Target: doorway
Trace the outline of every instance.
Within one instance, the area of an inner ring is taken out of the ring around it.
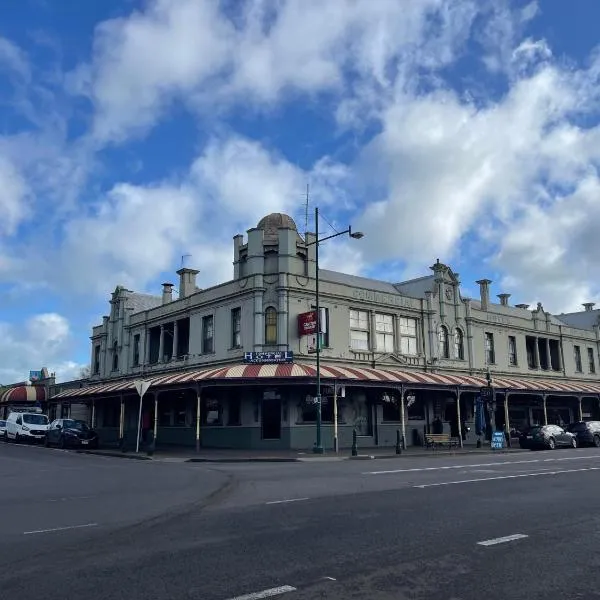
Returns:
[[[272,399],[263,399],[261,407],[261,416],[262,440],[277,440],[281,438],[281,400],[277,397]]]

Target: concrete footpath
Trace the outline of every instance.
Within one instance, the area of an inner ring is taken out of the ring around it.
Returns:
[[[352,456],[350,450],[345,449],[336,454],[331,450],[321,455],[313,454],[308,451],[268,451],[254,450],[250,451],[219,449],[202,449],[198,452],[182,450],[167,450],[159,449],[152,455],[148,455],[146,451],[134,452],[122,452],[116,449],[76,450],[80,453],[100,455],[133,460],[150,460],[163,462],[234,463],[257,462],[275,463],[286,462],[330,462],[354,460],[399,459],[417,457],[428,457],[432,458],[467,455],[485,455],[530,452],[519,448],[506,448],[499,450],[493,450],[488,446],[480,448],[472,446],[465,448],[427,450],[421,447],[411,447],[397,455],[394,448],[369,448],[359,449],[358,456]]]

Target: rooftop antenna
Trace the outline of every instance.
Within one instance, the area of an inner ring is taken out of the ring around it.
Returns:
[[[308,232],[309,210],[309,183],[307,183],[306,187],[306,191],[305,212],[305,238],[306,240],[306,235]]]
[[[192,255],[190,254],[185,254],[181,256],[181,268],[185,268],[187,260],[185,260],[192,257]]]

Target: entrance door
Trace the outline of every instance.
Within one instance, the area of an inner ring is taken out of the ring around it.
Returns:
[[[266,440],[273,439],[281,439],[281,399],[263,399],[261,408],[262,438]]]

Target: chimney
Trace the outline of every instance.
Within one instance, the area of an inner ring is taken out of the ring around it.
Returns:
[[[483,279],[475,282],[480,286],[481,310],[488,311],[489,307],[489,285],[493,282],[488,279]]]
[[[172,292],[173,284],[171,283],[163,283],[162,302],[163,305],[172,302],[173,298],[172,297]]]
[[[196,292],[196,276],[199,272],[198,270],[187,268],[182,268],[177,271],[177,273],[180,277],[179,292],[179,299],[187,297]]]
[[[529,308],[529,304],[526,304],[523,303],[515,305],[516,307],[517,308],[518,308],[526,310]]]
[[[512,294],[505,293],[502,293],[497,295],[497,296],[500,300],[500,304],[503,306],[508,306],[508,301],[511,295]]]
[[[584,307],[586,312],[592,311],[594,306],[595,306],[595,303],[591,302],[586,302],[588,303],[583,303],[583,307]]]

